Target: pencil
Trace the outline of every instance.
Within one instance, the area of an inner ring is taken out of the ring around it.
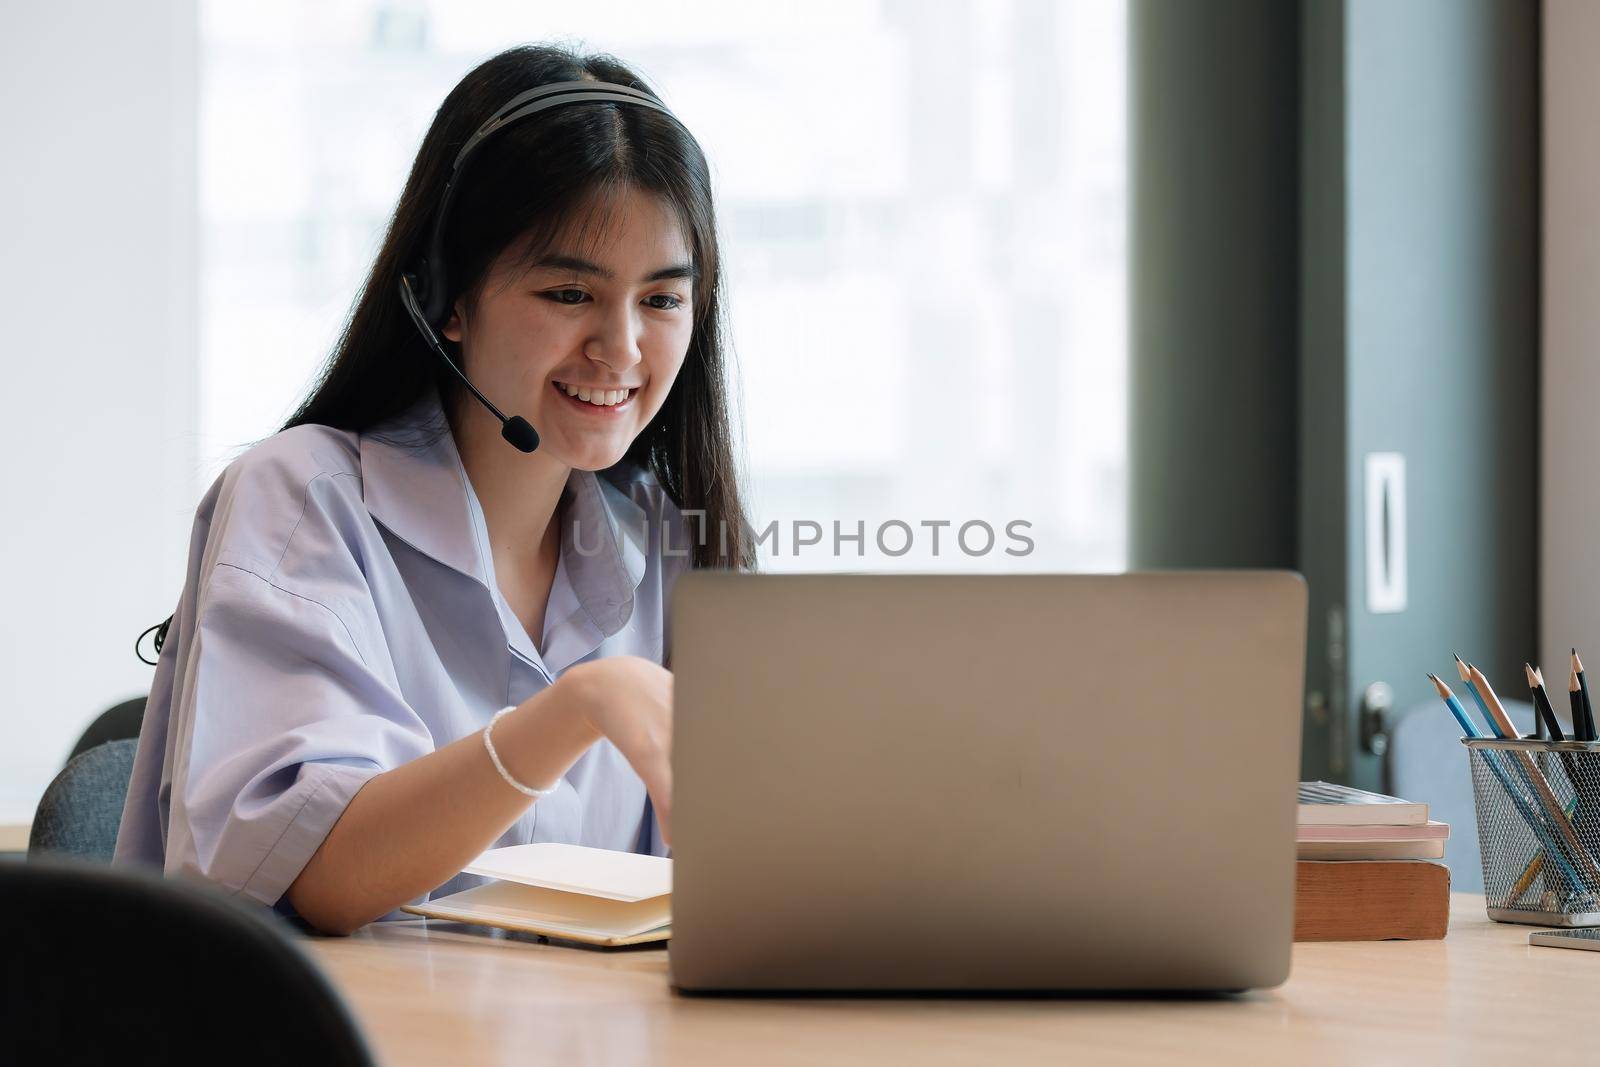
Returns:
[[[1472,723],[1464,708],[1445,683],[1436,676],[1430,673],[1426,675],[1434,685],[1439,695],[1457,721],[1466,737],[1477,738],[1482,736],[1481,732]]]
[[[1571,650],[1571,661],[1572,669],[1578,683],[1584,717],[1584,735],[1579,739],[1587,741],[1597,740],[1596,725],[1590,695],[1588,690],[1583,665],[1574,646]]]
[[[1564,734],[1556,718],[1544,687],[1542,676],[1529,664],[1525,663],[1528,683],[1533,696],[1536,713],[1551,741],[1564,741]]]
[[[1541,710],[1541,714],[1548,714],[1552,729],[1551,740],[1556,741],[1566,740],[1554,715],[1552,704],[1549,699],[1546,684],[1540,668],[1533,668],[1533,676],[1538,686],[1535,694]],[[1558,754],[1574,790],[1578,789],[1579,777],[1573,755],[1565,751]]]
[[[1530,692],[1530,698],[1534,712],[1532,732],[1527,737],[1537,740],[1546,740],[1550,739],[1546,726],[1546,722],[1539,703],[1536,690],[1537,681],[1530,663],[1525,661],[1524,670]]]
[[[1554,713],[1541,670],[1524,663],[1538,718],[1552,741],[1563,741],[1565,736]],[[1513,886],[1507,898],[1509,905],[1514,906],[1532,884],[1544,866],[1544,855],[1541,851],[1530,860]],[[1568,753],[1563,752],[1558,754],[1563,767],[1576,789],[1578,777],[1572,756]],[[1579,805],[1575,795],[1565,807],[1568,823],[1575,823],[1574,816]]]
[[[1569,701],[1573,722],[1573,740],[1584,741],[1591,739],[1587,736],[1585,729],[1583,704],[1580,681],[1575,670],[1569,673]]]
[[[1527,891],[1543,868],[1545,860],[1545,852],[1541,851],[1534,856],[1527,864],[1519,877],[1506,896],[1506,907],[1515,907],[1517,903]]]
[[[1474,681],[1468,664],[1457,654],[1453,654],[1460,677],[1477,705],[1484,720],[1494,737],[1503,737],[1507,736],[1502,733]]]
[[[1508,906],[1513,906],[1527,890],[1544,866],[1545,854],[1540,851],[1528,862],[1506,898]],[[1565,811],[1569,823],[1573,821],[1579,800],[1575,797],[1566,804]]]
[[[1520,739],[1520,735],[1502,705],[1485,675],[1476,667],[1469,663],[1467,668],[1478,695],[1493,723],[1497,736],[1509,739]]]

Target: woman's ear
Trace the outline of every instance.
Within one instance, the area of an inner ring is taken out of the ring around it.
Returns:
[[[453,308],[450,316],[440,330],[441,337],[459,343],[461,339],[461,329],[463,306],[459,299]]]

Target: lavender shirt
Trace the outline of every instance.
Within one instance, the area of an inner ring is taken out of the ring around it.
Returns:
[[[663,663],[669,590],[689,562],[683,517],[652,476],[628,464],[600,473],[573,471],[562,494],[560,555],[537,649],[497,587],[484,517],[432,393],[409,412],[367,434],[306,425],[278,433],[240,456],[212,486],[196,512],[183,592],[155,673],[118,839],[116,858],[203,877],[232,892],[287,911],[282,896],[366,780],[481,729],[495,711],[536,694],[575,663],[627,653]],[[496,844],[554,841],[666,855],[643,783],[610,740],[600,740],[571,767],[554,795],[537,800]],[[482,880],[460,875],[433,892],[453,893]]]

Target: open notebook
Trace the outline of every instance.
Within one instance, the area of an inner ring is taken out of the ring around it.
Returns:
[[[480,924],[601,945],[622,945],[670,939],[671,859],[567,844],[546,842],[491,849],[480,856],[462,872],[497,879],[466,891],[402,908],[407,912],[440,919]]]

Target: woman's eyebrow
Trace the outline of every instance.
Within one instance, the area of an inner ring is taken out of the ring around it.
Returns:
[[[541,258],[534,264],[535,268],[561,270],[593,275],[609,281],[615,277],[614,272],[590,261],[577,257],[565,255],[550,255]],[[699,274],[692,264],[680,263],[660,268],[647,275],[641,281],[648,282],[680,278],[695,279]]]

